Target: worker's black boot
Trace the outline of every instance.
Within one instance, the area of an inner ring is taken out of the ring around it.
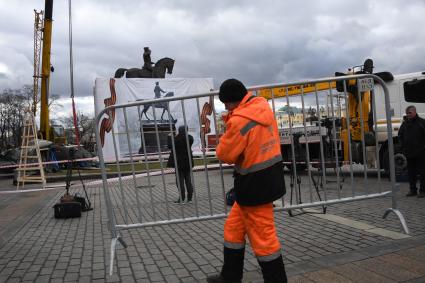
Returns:
[[[282,256],[280,255],[279,257],[271,261],[259,261],[260,266],[261,266],[263,277],[265,283],[285,283],[287,282],[287,278],[285,269]]]
[[[221,273],[219,275],[215,275],[207,278],[207,282],[212,283],[236,283],[241,282],[243,276],[243,272],[244,258],[245,249],[230,249],[224,246],[224,262]]]

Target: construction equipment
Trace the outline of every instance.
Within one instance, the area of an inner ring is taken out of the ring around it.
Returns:
[[[52,20],[53,0],[45,0],[45,10],[38,12],[34,10],[35,14],[34,35],[34,80],[33,89],[34,93],[32,110],[34,115],[36,115],[38,101],[39,83],[39,79],[41,79],[40,101],[40,132],[43,139],[49,140],[55,143],[66,143],[63,126],[60,130],[57,125],[53,129],[50,124],[49,113],[49,93],[50,75],[53,68],[50,61],[51,53]],[[41,76],[40,73],[40,58],[41,44],[42,46]]]
[[[38,133],[36,128],[35,117],[37,110],[39,87],[39,80],[41,79],[40,117],[40,133],[44,139],[55,141],[55,135],[50,133],[61,132],[56,129],[50,129],[49,122],[48,95],[50,72],[50,57],[51,41],[52,19],[52,12],[53,0],[46,0],[45,5],[45,12],[34,10],[35,17],[34,24],[34,54],[33,77],[33,98],[32,105],[26,109],[22,137],[22,141],[19,166],[17,169],[18,173],[17,182],[17,189],[19,189],[20,185],[24,186],[26,182],[41,182],[44,188],[46,181],[40,151],[38,137]],[[41,46],[43,46],[41,74],[40,76],[40,60]],[[28,173],[33,171],[39,171],[38,175]],[[62,129],[62,136],[64,136],[64,132]]]
[[[49,111],[48,107],[49,89],[51,67],[50,64],[51,46],[52,24],[53,0],[45,0],[45,4],[43,32],[43,43],[41,73],[41,88],[40,111],[40,131],[44,139],[51,140],[49,121]]]
[[[40,62],[41,48],[43,29],[43,11],[38,12],[34,10],[35,15],[34,28],[34,64],[33,87],[33,100],[32,111],[34,116],[36,115],[37,109],[38,98],[39,88],[39,79],[41,78],[40,73]]]
[[[302,93],[309,93],[317,91],[322,91],[336,88],[336,82],[323,82],[325,83],[307,84],[290,86],[286,88],[278,87],[280,88],[264,89],[260,89],[257,93],[257,95],[263,97],[267,99],[286,97],[287,93],[290,96],[300,95]]]
[[[40,151],[39,141],[37,135],[34,116],[32,112],[28,109],[25,116],[24,123],[19,165],[17,169],[18,173],[17,184],[17,190],[25,185],[25,182],[33,182],[42,183],[43,189],[46,184],[46,181]]]
[[[349,80],[345,87],[342,81],[336,83],[336,90],[339,92],[347,92],[348,99],[346,107],[348,107],[347,112],[350,123],[349,125],[350,129],[348,131],[346,121],[347,117],[341,117],[341,121],[340,125],[341,129],[341,139],[343,143],[344,151],[344,160],[349,160],[349,144],[348,139],[351,138],[351,143],[354,161],[359,163],[363,162],[361,153],[362,149],[362,131],[364,140],[365,146],[375,146],[375,134],[373,130],[373,126],[372,107],[373,101],[370,90],[360,91],[357,80]],[[335,73],[336,76],[342,76],[350,74],[372,74],[373,68],[373,61],[370,59],[366,59],[363,65],[354,67],[349,69],[347,74],[338,72]],[[378,73],[377,75],[387,81],[394,78],[386,73]],[[373,88],[373,79],[371,83],[371,88]]]
[[[315,143],[317,143],[322,139],[331,137],[332,131],[336,131],[341,150],[344,158],[341,162],[349,160],[349,144],[351,144],[352,162],[363,164],[367,160],[375,163],[380,162],[382,168],[389,171],[388,152],[388,136],[385,131],[388,120],[382,107],[384,102],[383,95],[383,88],[370,77],[369,81],[352,79],[345,82],[341,81],[331,81],[324,83],[292,85],[284,88],[259,89],[257,95],[270,99],[274,99],[312,93],[324,93],[328,97],[337,97],[346,93],[347,99],[345,107],[347,111],[341,111],[341,115],[336,115],[336,108],[329,112],[327,116],[321,115],[320,119],[315,125],[307,126],[307,135],[309,140],[309,153],[312,158],[317,157],[318,153]],[[336,72],[335,77],[356,74],[373,74],[385,81],[389,91],[392,114],[391,120],[393,132],[392,137],[395,147],[395,155],[401,158],[402,154],[398,142],[397,133],[400,126],[405,108],[409,105],[415,105],[419,114],[425,114],[425,94],[425,72],[421,72],[394,76],[389,72],[373,73],[373,63],[372,59],[367,59],[363,65],[352,67],[346,73]],[[296,146],[299,150],[295,152],[297,161],[300,161],[299,168],[306,168],[307,149],[303,126],[299,125],[292,128],[291,132],[297,142]],[[284,159],[290,160],[292,155],[290,142],[291,138],[287,127],[280,127]],[[363,155],[363,142],[366,147],[374,147],[377,139],[379,154],[379,161],[370,159],[372,154]],[[361,83],[370,83],[374,89],[373,94],[366,88],[362,89]],[[376,107],[376,116],[372,117],[372,107]],[[402,166],[405,162],[397,162],[396,166]],[[321,134],[317,123],[322,123]],[[329,104],[335,104],[332,100]],[[376,105],[372,105],[374,100]],[[345,123],[348,119],[349,124]]]

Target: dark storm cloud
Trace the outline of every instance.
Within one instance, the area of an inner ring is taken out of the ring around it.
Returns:
[[[153,62],[163,57],[170,57],[176,60],[173,77],[214,77],[216,87],[228,77],[237,77],[248,85],[293,81],[330,76],[336,71],[346,71],[349,67],[362,64],[366,58],[374,58],[377,71],[387,70],[397,73],[421,71],[425,68],[421,55],[425,47],[424,17],[425,11],[424,1],[335,1],[201,1],[167,0],[149,1],[93,1],[73,0],[73,43],[75,92],[77,96],[91,95],[95,77],[111,77],[118,67],[141,67],[143,46],[149,46],[152,50]],[[11,87],[19,88],[24,83],[31,84],[33,68],[33,9],[44,9],[44,1],[1,1],[0,6],[0,73],[7,75],[0,77],[0,88]],[[68,1],[55,1],[53,12],[52,63],[55,67],[55,72],[52,76],[52,92],[69,97]]]

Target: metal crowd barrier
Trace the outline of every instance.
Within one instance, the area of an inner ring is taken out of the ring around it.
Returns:
[[[393,141],[390,137],[387,144],[389,180],[382,175],[382,146],[376,137],[372,145],[365,142],[365,120],[351,121],[348,109],[351,103],[347,89],[355,82],[357,89],[363,88],[362,83],[369,83],[370,93],[371,117],[377,122],[377,110],[375,92],[376,82],[382,86],[384,96],[381,100],[385,101],[386,133],[389,138],[392,134],[389,93],[384,81],[375,75],[362,74],[283,84],[262,85],[249,88],[254,94],[267,96],[279,123],[284,163],[288,169],[285,174],[287,194],[275,204],[275,211],[286,211],[290,213],[312,207],[322,207],[325,214],[327,206],[376,198],[392,196],[392,206],[385,211],[383,219],[391,212],[397,215],[405,232],[409,233],[404,217],[397,207]],[[158,120],[158,110],[152,107],[153,121],[143,120],[141,110],[146,104],[179,104],[183,119],[180,124],[189,125],[186,115],[188,101],[195,102],[197,115],[196,121],[191,120],[192,130],[194,122],[201,132],[212,123],[215,131],[215,141],[219,138],[221,122],[213,99],[219,94],[215,91],[202,94],[140,101],[107,107],[98,114],[95,120],[99,159],[102,171],[102,178],[111,238],[110,274],[112,274],[117,241],[126,247],[120,231],[131,229],[160,225],[224,218],[231,208],[226,205],[226,192],[233,186],[232,167],[217,161],[203,135],[199,152],[194,151],[195,163],[190,175],[194,189],[193,202],[184,205],[173,203],[179,196],[178,170],[166,168],[165,163],[170,153],[164,146],[164,134],[168,134],[175,160],[174,121],[170,113],[166,119]],[[107,179],[107,169],[102,149],[102,139],[100,133],[104,117],[115,117],[115,122],[121,126],[110,126],[115,155],[115,161],[107,166],[119,176]],[[350,127],[355,121],[360,126],[361,142],[352,142],[352,131]],[[128,155],[120,156],[117,145],[118,139],[127,146]],[[155,141],[156,152],[148,153],[146,141],[149,135],[149,142]],[[201,111],[200,99],[209,98],[210,108],[204,106]],[[343,127],[347,136],[345,154],[343,148]],[[378,129],[378,123],[374,123],[370,130],[375,133],[384,129]],[[334,86],[338,82],[344,91],[335,93]],[[140,139],[140,151],[134,146],[134,139]],[[363,94],[358,94],[355,102],[362,104]],[[137,119],[129,119],[129,113],[137,113]],[[358,115],[364,119],[363,110],[360,106]],[[372,155],[374,161],[372,165],[366,162]],[[298,128],[294,122],[296,118],[300,120]],[[307,109],[306,100],[313,101]],[[298,95],[290,95],[295,88]],[[363,160],[362,164],[355,163],[357,159]],[[316,87],[328,84],[324,89]],[[327,100],[323,108],[323,96]],[[150,127],[151,133],[143,132]],[[286,107],[286,112],[278,110]],[[293,109],[298,109],[298,113],[294,113]]]

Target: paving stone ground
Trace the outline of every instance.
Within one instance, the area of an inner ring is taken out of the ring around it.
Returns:
[[[122,231],[122,237],[128,245],[127,249],[117,245],[113,276],[108,276],[111,235],[108,229],[108,220],[103,188],[101,184],[92,183],[85,186],[94,210],[83,213],[81,218],[63,220],[53,218],[53,206],[64,192],[60,189],[50,191],[14,194],[0,194],[0,282],[202,282],[208,276],[219,272],[222,262],[223,217],[219,219],[146,227]],[[404,197],[408,185],[402,183],[397,198],[399,207],[406,219],[411,233],[409,238],[397,240],[317,217],[314,213],[293,212],[294,218],[284,211],[276,212],[275,219],[290,282],[425,282],[425,224],[424,199]],[[218,171],[208,173],[208,183],[205,172],[195,172],[196,202],[180,206],[172,203],[178,197],[174,176],[143,178],[128,178],[122,181],[123,190],[119,190],[119,181],[109,181],[113,211],[119,224],[148,223],[164,220],[216,214],[224,210],[223,201],[222,180]],[[385,220],[381,217],[387,208],[391,207],[391,197],[327,206],[327,214],[340,216],[401,234],[402,230],[398,217],[391,213]],[[261,272],[249,246],[246,253],[244,282],[261,282]],[[336,183],[327,185],[326,198],[348,196],[352,194],[350,177],[346,177],[339,191]],[[317,201],[317,196],[306,173],[301,178],[301,197],[304,202]],[[354,176],[355,192],[362,195],[366,189],[372,192],[379,191],[376,182],[376,176],[369,177],[367,186],[362,185],[365,176]],[[227,190],[232,182],[230,170],[223,173],[223,181]],[[290,178],[286,178],[288,192],[284,202],[289,203],[291,193]],[[70,192],[84,194],[80,184],[76,183]],[[0,183],[0,191],[9,186],[3,179]],[[320,190],[322,198],[325,192]]]

